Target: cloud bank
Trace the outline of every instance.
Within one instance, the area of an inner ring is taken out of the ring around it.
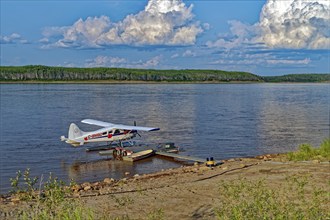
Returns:
[[[269,47],[274,48],[293,48],[297,49],[301,48],[316,49],[330,49],[330,1],[318,0],[285,0],[287,1],[279,0],[268,0],[261,12],[259,25],[261,35],[259,39]]]
[[[20,34],[16,33],[12,33],[11,35],[5,36],[1,36],[0,34],[0,44],[18,44],[16,43],[27,44],[28,42],[28,41],[22,38]]]
[[[263,7],[261,12],[259,22],[252,25],[246,24],[239,21],[230,21],[228,22],[231,27],[229,33],[215,41],[209,41],[205,44],[211,48],[223,48],[227,50],[240,47],[247,47],[256,46],[260,48],[265,47],[271,48],[292,49],[330,49],[330,1],[318,0],[268,0]]]
[[[131,61],[127,59],[119,57],[105,56],[100,55],[92,59],[89,59],[85,61],[85,66],[88,67],[112,67],[133,68],[153,68],[157,67],[160,63],[162,59],[162,56],[160,55],[149,58],[151,59],[145,60],[141,60]]]
[[[113,45],[127,45],[131,46],[160,45],[172,46],[179,45],[194,45],[197,35],[203,32],[203,29],[199,23],[192,20],[194,16],[192,12],[193,5],[187,6],[180,0],[150,0],[144,10],[137,13],[128,15],[121,21],[116,23],[112,22],[108,16],[94,17],[88,17],[86,20],[80,19],[71,26],[61,27],[50,27],[45,29],[43,33],[44,37],[41,41],[46,45],[54,47],[71,48],[71,47],[80,48],[100,48]]]

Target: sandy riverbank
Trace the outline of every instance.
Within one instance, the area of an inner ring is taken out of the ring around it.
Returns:
[[[238,182],[254,182],[262,180],[267,187],[276,191],[284,189],[288,183],[287,179],[291,177],[303,178],[307,179],[306,190],[308,190],[316,187],[330,192],[330,166],[329,162],[310,161],[308,162],[286,162],[278,155],[269,155],[253,158],[242,158],[227,160],[221,165],[216,167],[210,168],[203,165],[188,166],[175,169],[166,170],[152,174],[142,175],[137,175],[131,178],[116,181],[109,179],[100,182],[92,183],[85,183],[81,185],[73,187],[73,194],[74,200],[79,200],[83,206],[93,211],[94,217],[103,216],[107,216],[112,219],[216,219],[216,210],[222,205],[223,199],[221,193],[221,188],[223,184]],[[32,202],[15,201],[11,198],[1,199],[0,206],[0,214],[2,218],[8,219],[15,218],[14,216],[22,210],[27,209]],[[283,193],[291,194],[295,194],[294,190],[288,190]],[[323,204],[330,208],[330,204]]]

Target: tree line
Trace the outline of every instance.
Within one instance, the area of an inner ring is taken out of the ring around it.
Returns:
[[[141,69],[115,68],[98,67],[96,68],[82,68],[60,67],[55,67],[36,65],[31,65],[27,66],[0,66],[0,81],[92,81],[96,80],[117,81],[141,81],[164,82],[248,82],[315,82],[330,81],[330,74],[297,74],[281,76],[263,77],[251,73],[245,72],[232,71],[195,69],[169,70]]]

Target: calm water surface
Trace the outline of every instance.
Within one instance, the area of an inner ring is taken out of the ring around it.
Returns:
[[[329,119],[330,85],[326,84],[162,84],[120,85],[98,84],[1,84],[1,130],[0,161],[0,193],[6,193],[10,188],[9,178],[14,177],[16,171],[31,168],[32,175],[47,178],[49,171],[61,179],[68,181],[72,178],[78,182],[100,180],[106,177],[119,178],[124,176],[125,172],[130,172],[130,175],[154,172],[165,168],[178,167],[183,164],[174,161],[152,158],[132,164],[119,161],[103,160],[98,154],[84,152],[86,147],[74,148],[60,141],[60,135],[67,135],[69,123],[74,122],[85,132],[99,127],[79,123],[82,119],[89,118],[115,123],[130,124],[137,120],[138,125],[161,127],[160,131],[142,134],[140,141],[149,143],[174,142],[185,149],[182,154],[205,158],[211,156],[218,160],[233,157],[254,156],[259,154],[284,152],[292,150],[302,143],[310,143],[316,146],[329,136]]]

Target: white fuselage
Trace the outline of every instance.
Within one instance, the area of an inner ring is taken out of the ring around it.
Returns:
[[[73,145],[73,146],[77,146],[82,145],[88,143],[103,142],[107,142],[120,141],[130,139],[135,137],[137,132],[134,130],[130,130],[110,129],[111,130],[104,128],[98,130],[90,132],[84,132],[82,136],[67,140],[66,142]]]
[[[80,122],[88,124],[96,125],[104,128],[89,132],[85,132],[79,129],[77,125],[73,123],[70,124],[67,139],[65,136],[61,136],[61,141],[65,141],[65,142],[74,146],[79,146],[83,145],[87,143],[100,142],[107,142],[120,141],[130,139],[136,137],[138,131],[156,131],[160,128],[136,126],[134,122],[134,126],[118,124],[109,123],[109,122],[100,121],[92,119],[85,119]]]

